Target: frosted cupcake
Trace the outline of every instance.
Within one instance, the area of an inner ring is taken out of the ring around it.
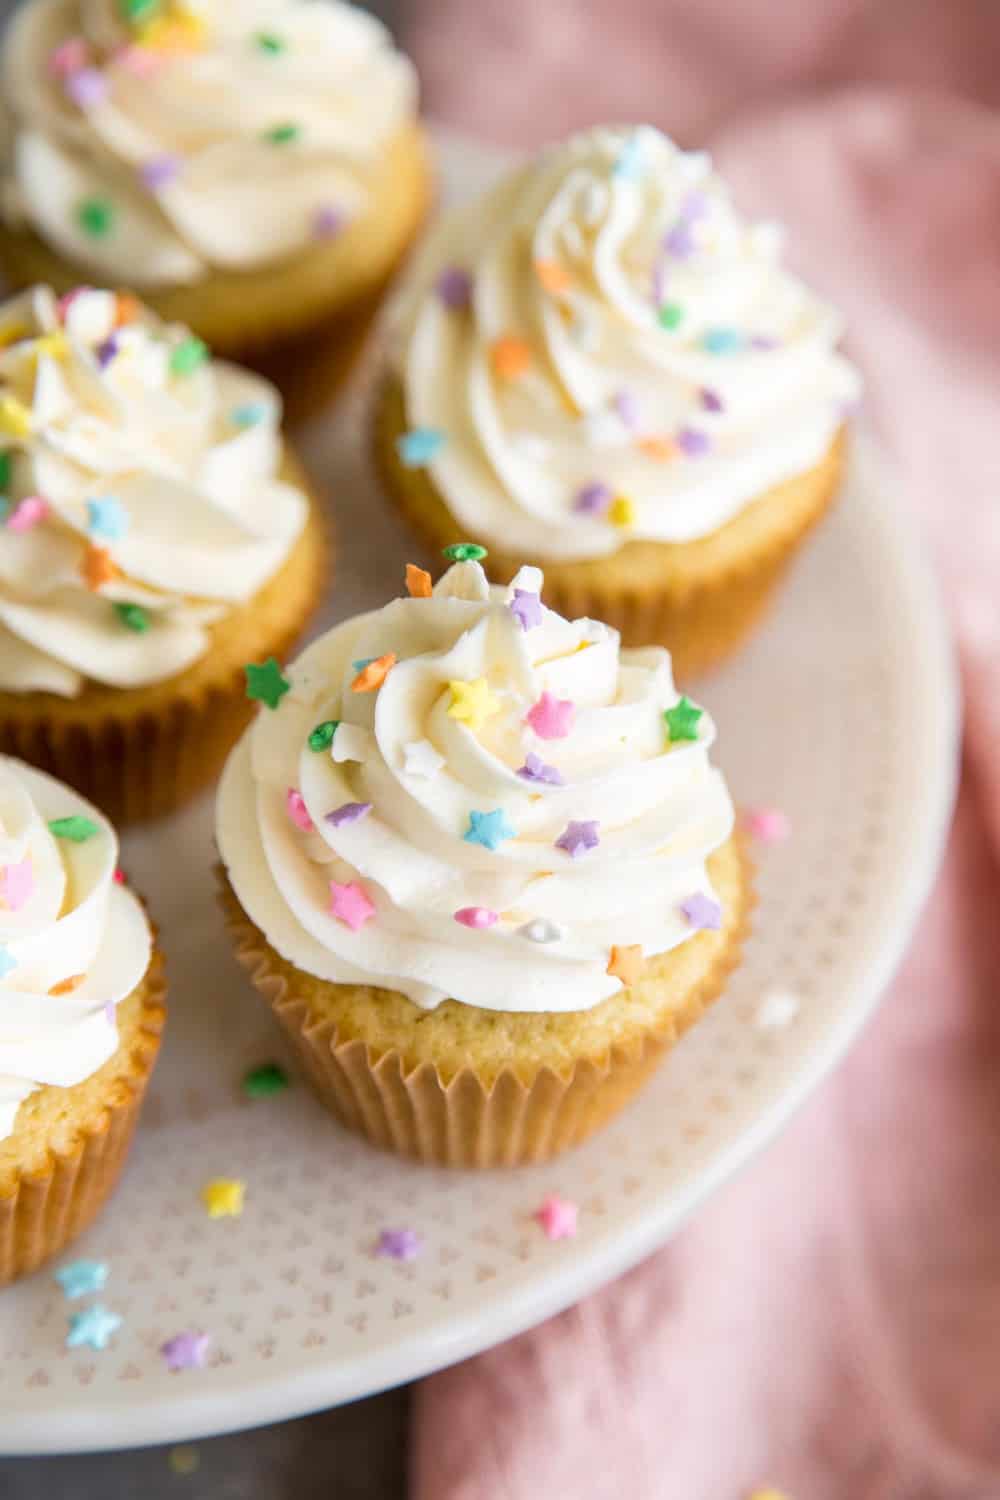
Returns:
[[[213,778],[249,715],[243,667],[246,660],[284,652],[297,635],[319,593],[325,561],[323,527],[300,468],[280,437],[280,404],[272,387],[241,369],[209,360],[205,346],[181,327],[163,325],[128,299],[88,289],[60,300],[42,287],[0,307],[0,751],[18,755],[76,786],[117,821],[167,812]]]
[[[114,1187],[123,1165],[157,1051],[164,1018],[162,963],[141,904],[117,876],[118,840],[102,815],[72,791],[23,763],[0,756],[0,1285],[37,1268],[87,1227]]]
[[[3,75],[8,143],[0,265],[13,286],[47,281],[63,292],[86,280],[136,288],[163,317],[185,323],[223,355],[260,366],[283,387],[298,413],[322,399],[349,368],[387,281],[421,224],[430,191],[424,141],[416,122],[416,73],[377,21],[348,4],[298,0],[27,0],[4,39]]]
[[[841,319],[781,266],[782,232],[772,224],[746,225],[705,155],[684,153],[651,127],[580,134],[512,172],[478,200],[445,216],[433,232],[402,301],[394,352],[377,411],[377,452],[390,494],[422,535],[435,547],[472,535],[488,544],[490,577],[506,584],[527,558],[545,560],[548,603],[566,614],[588,613],[618,627],[626,644],[665,643],[681,675],[709,664],[736,646],[768,598],[776,579],[834,495],[843,463],[843,413],[859,392],[856,373],[836,351]]]
[[[342,1121],[380,1145],[426,1161],[485,1166],[545,1159],[585,1138],[633,1095],[674,1040],[715,997],[738,954],[749,902],[746,872],[733,838],[733,810],[723,778],[709,763],[714,729],[708,714],[675,692],[665,650],[620,651],[618,632],[589,619],[568,622],[541,604],[542,574],[525,567],[508,590],[490,588],[480,562],[459,560],[432,589],[429,574],[408,568],[409,597],[341,625],[318,639],[288,668],[228,762],[220,787],[216,832],[226,874],[225,902],[239,955],[285,1027],[322,1099]]]

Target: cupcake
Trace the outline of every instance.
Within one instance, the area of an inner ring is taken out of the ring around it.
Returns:
[[[281,385],[294,415],[304,415],[338,385],[359,349],[386,284],[421,225],[429,201],[430,177],[424,140],[416,122],[416,73],[376,20],[347,4],[295,0],[30,0],[20,8],[4,41],[3,88],[7,143],[0,266],[13,287],[45,280],[62,293],[85,281],[135,288],[162,317],[187,324],[220,354],[254,365]]]
[[[59,1252],[91,1223],[114,1187],[123,1166],[157,1052],[165,1013],[162,965],[142,906],[117,873],[118,844],[112,828],[96,809],[60,783],[21,762],[0,755],[0,1286],[33,1270]]]
[[[182,327],[163,325],[129,299],[89,289],[60,299],[41,287],[0,307],[0,751],[19,756],[77,787],[117,822],[168,812],[214,777],[251,711],[245,695],[244,662],[285,651],[303,626],[321,587],[325,558],[323,525],[299,464],[280,439],[280,404],[272,387],[248,372],[209,359],[204,345]]]
[[[472,534],[488,545],[490,577],[507,584],[528,557],[545,561],[548,604],[565,615],[589,614],[616,626],[626,644],[665,643],[682,678],[726,655],[743,639],[796,550],[836,493],[844,458],[844,414],[859,392],[857,374],[836,351],[841,319],[780,265],[782,234],[774,224],[744,224],[705,154],[684,153],[652,127],[581,134],[513,171],[483,197],[440,220],[402,297],[390,367],[380,391],[376,417],[377,456],[390,495],[429,544],[437,547]]]
[[[542,574],[526,566],[507,590],[490,586],[479,561],[457,560],[433,589],[428,573],[410,566],[408,597],[336,627],[311,644],[282,676],[282,692],[248,730],[228,760],[219,791],[216,835],[224,867],[223,897],[237,952],[286,1031],[320,1097],[343,1123],[382,1146],[427,1162],[481,1167],[543,1160],[583,1140],[631,1098],[675,1040],[715,998],[738,955],[749,903],[747,872],[733,835],[733,809],[722,775],[708,761],[715,730],[708,715],[673,687],[669,655],[660,647],[621,652],[618,632],[590,619],[567,621],[541,603]]]

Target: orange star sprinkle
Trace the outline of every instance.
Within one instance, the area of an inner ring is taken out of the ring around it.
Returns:
[[[606,972],[610,976],[619,978],[627,989],[641,977],[645,962],[642,945],[612,945],[610,952],[610,959]]]
[[[108,549],[90,544],[85,553],[80,570],[86,584],[91,590],[96,591],[119,575],[119,569],[113,561]]]
[[[69,977],[53,986],[48,991],[49,995],[58,996],[72,992],[87,976],[81,973]]]
[[[639,440],[637,445],[642,452],[651,459],[662,462],[668,461],[678,456],[678,447],[672,439],[664,437],[647,437]]]
[[[569,272],[556,261],[540,260],[535,262],[535,273],[543,289],[551,295],[559,295],[569,290],[572,285],[572,278]]]
[[[360,671],[351,684],[351,691],[356,692],[368,692],[373,691],[381,686],[397,660],[395,653],[388,653],[370,662]]]
[[[531,366],[533,357],[531,345],[527,339],[516,335],[504,335],[494,341],[491,350],[491,361],[494,373],[501,379],[514,381],[524,375]]]
[[[407,563],[406,568],[406,584],[409,595],[415,598],[428,598],[432,596],[432,579],[430,573],[413,564]]]
[[[116,328],[122,327],[137,321],[141,311],[141,305],[139,301],[133,294],[126,292],[120,292],[116,294],[114,323]]]

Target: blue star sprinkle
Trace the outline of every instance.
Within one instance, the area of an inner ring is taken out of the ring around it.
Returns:
[[[68,1264],[56,1272],[54,1279],[58,1282],[67,1298],[71,1300],[86,1295],[103,1290],[108,1278],[108,1267],[105,1262],[83,1259],[79,1259]]]
[[[89,534],[115,540],[124,536],[128,528],[128,519],[127,514],[120,502],[115,497],[105,496],[86,501]]]
[[[109,1339],[122,1325],[122,1318],[99,1304],[94,1304],[70,1317],[70,1329],[65,1341],[67,1348],[76,1348],[86,1346],[99,1351],[105,1349]]]
[[[397,450],[401,463],[408,468],[419,468],[432,461],[442,449],[446,441],[445,434],[438,429],[426,428],[416,428],[397,438]]]
[[[487,812],[469,811],[469,827],[464,836],[464,841],[479,844],[491,851],[495,851],[503,841],[516,837],[516,831],[509,822],[503,809],[498,808]]]

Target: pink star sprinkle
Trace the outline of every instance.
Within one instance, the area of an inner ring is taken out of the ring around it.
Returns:
[[[375,1249],[376,1255],[406,1262],[411,1261],[419,1256],[423,1247],[423,1240],[417,1232],[408,1228],[385,1229],[381,1233]]]
[[[357,882],[341,884],[333,880],[330,884],[331,900],[331,913],[353,931],[357,931],[375,916],[375,907],[362,886]]]
[[[784,812],[777,808],[761,807],[746,809],[743,816],[743,825],[751,836],[763,844],[768,845],[783,842],[790,836],[790,821]]]
[[[533,1216],[539,1224],[550,1241],[574,1237],[578,1227],[578,1205],[572,1201],[552,1194],[547,1197]]]
[[[55,48],[49,55],[47,62],[48,73],[54,78],[63,79],[87,66],[90,59],[89,46],[83,37],[71,37]]]
[[[549,691],[544,691],[539,699],[526,715],[525,720],[539,738],[547,740],[565,738],[572,730],[575,717],[575,704],[569,700],[558,700]]]
[[[492,927],[499,919],[498,913],[490,909],[483,907],[474,906],[460,909],[454,913],[455,921],[472,929],[481,930]]]
[[[206,1333],[191,1331],[184,1331],[174,1336],[161,1345],[160,1352],[172,1372],[195,1368],[201,1368],[205,1365],[210,1339]]]
[[[2,896],[8,909],[15,912],[20,910],[30,899],[34,891],[34,879],[32,863],[29,856],[18,863],[7,865],[1,872],[3,879]]]
[[[114,872],[113,879],[116,884],[123,885],[126,883],[126,878],[124,872],[121,867],[117,867]]]
[[[138,78],[148,78],[161,67],[165,58],[152,49],[136,44],[128,44],[114,53],[113,62]]]
[[[291,821],[303,832],[311,832],[315,828],[300,792],[293,788],[288,788],[286,795],[286,810]]]
[[[50,512],[49,502],[39,496],[28,496],[17,503],[7,519],[6,525],[9,530],[19,533],[25,533],[46,519]]]

